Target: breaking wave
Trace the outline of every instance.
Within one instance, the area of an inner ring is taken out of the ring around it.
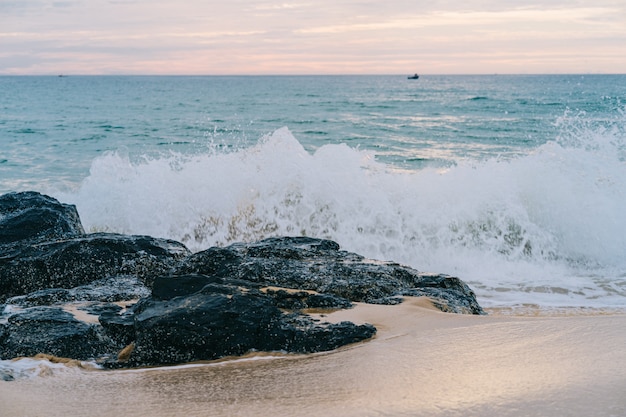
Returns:
[[[422,270],[441,272],[459,276],[475,288],[483,305],[530,303],[545,305],[623,306],[626,295],[626,180],[624,117],[609,124],[590,122],[582,115],[567,114],[557,122],[561,135],[524,156],[508,160],[462,161],[448,168],[399,169],[376,161],[375,154],[343,145],[325,145],[309,154],[286,127],[261,139],[255,146],[225,151],[216,147],[199,155],[169,154],[135,161],[120,151],[94,159],[89,175],[75,192],[56,194],[61,200],[76,204],[86,229],[166,237],[183,242],[194,251],[238,241],[251,241],[277,235],[305,235],[336,240],[344,248],[373,258],[398,261]]]

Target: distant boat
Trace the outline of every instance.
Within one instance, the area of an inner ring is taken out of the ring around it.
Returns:
[[[409,79],[419,79],[419,75],[417,74],[415,74],[411,76],[406,77]]]

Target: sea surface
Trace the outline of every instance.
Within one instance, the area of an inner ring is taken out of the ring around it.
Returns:
[[[192,251],[279,235],[303,235],[333,239],[345,249],[376,259],[397,261],[420,270],[459,276],[476,291],[480,304],[487,307],[507,307],[626,309],[626,75],[545,75],[423,76],[417,81],[398,76],[172,76],[48,76],[0,77],[0,192],[35,190],[76,205],[86,230],[150,235],[183,241]]]

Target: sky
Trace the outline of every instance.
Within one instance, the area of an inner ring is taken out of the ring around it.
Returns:
[[[439,74],[626,73],[626,0],[240,0],[0,0],[0,74],[191,74],[195,75],[300,74]]]

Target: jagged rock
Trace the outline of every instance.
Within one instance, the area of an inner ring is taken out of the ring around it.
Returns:
[[[10,297],[28,294],[35,291],[61,288],[67,290],[102,279],[124,275],[140,277],[148,287],[154,277],[165,273],[179,261],[191,253],[183,244],[170,240],[153,238],[148,236],[134,236],[100,233],[86,235],[74,206],[60,203],[56,199],[34,192],[8,193],[0,197],[0,303]]]
[[[442,274],[429,274],[421,273],[420,276],[419,286],[413,288],[403,289],[402,294],[408,296],[424,296],[430,298],[435,306],[444,312],[454,313],[477,314],[485,314],[475,298],[473,291],[460,279]]]
[[[104,314],[117,314],[121,313],[124,308],[117,304],[111,303],[94,303],[90,303],[83,305],[79,305],[76,309],[82,311],[91,316],[98,317]]]
[[[10,244],[16,242],[54,240],[81,236],[85,233],[76,210],[75,206],[61,203],[54,198],[30,191],[31,192],[11,193],[0,195],[0,245]]]
[[[23,295],[40,290],[54,288],[63,288],[68,289],[87,284],[97,280],[120,275],[130,275],[138,277],[149,287],[154,277],[166,273],[182,259],[190,253],[186,247],[180,243],[170,240],[153,238],[148,236],[132,236],[103,233],[96,233],[83,237],[16,247],[11,250],[0,253],[0,302],[11,296]]]
[[[59,313],[62,308],[73,308],[78,311],[82,311],[93,320],[102,315],[118,316],[124,307],[113,302],[137,300],[150,295],[150,290],[134,276],[119,276],[96,281],[90,284],[70,289],[47,289],[38,291],[22,296],[13,297],[8,299],[5,306],[0,306],[0,321],[6,321],[8,325],[0,328],[0,340],[2,340],[2,331],[13,334],[13,339],[18,338],[20,334],[12,324],[29,321],[31,330],[39,331],[39,337],[45,337],[48,328],[52,329],[59,326],[59,318],[67,319],[65,326],[66,332],[73,332],[80,335],[82,341],[89,345],[103,349],[93,349],[94,355],[90,359],[95,359],[100,357],[114,355],[116,350],[124,346],[126,340],[107,339],[107,343],[103,344],[101,339],[105,336],[106,329],[92,323],[82,323],[75,319],[71,319],[67,312]],[[23,355],[23,347],[18,343],[7,343],[0,350],[0,358],[12,358]],[[37,327],[31,324],[34,312],[40,312],[37,316],[40,320],[43,313],[50,314],[51,322],[39,320]],[[51,349],[40,340],[37,344],[33,344],[29,351],[33,351],[37,348]],[[55,350],[42,350],[41,353],[58,354]],[[58,340],[51,336],[51,343],[58,344]],[[41,310],[33,309],[40,306]],[[75,354],[69,357],[76,358]]]
[[[311,352],[331,350],[341,346],[370,338],[376,331],[372,324],[357,325],[348,321],[336,324],[315,322],[311,317],[296,310],[284,311],[287,291],[269,290],[241,280],[215,279],[207,276],[191,275],[156,280],[153,291],[157,296],[141,300],[134,309],[134,349],[124,364],[128,366],[168,364],[200,360],[209,360],[232,355],[240,355],[252,350],[268,351]],[[128,319],[114,322],[109,315],[101,321],[110,330],[120,331],[127,335],[130,323]],[[186,290],[167,295],[171,282],[186,283]],[[307,306],[306,299],[316,295],[299,291],[294,296],[301,301],[297,306]],[[340,304],[345,306],[348,301],[335,298],[336,302],[331,304],[329,296],[325,301],[334,306]],[[119,334],[111,336],[119,339]]]
[[[421,273],[409,267],[395,263],[369,260],[360,255],[340,250],[339,245],[333,241],[303,237],[276,237],[253,243],[238,243],[222,248],[213,248],[191,255],[176,269],[176,273],[184,274],[197,273],[217,277],[226,277],[251,281],[259,284],[316,291],[320,293],[333,294],[349,300],[371,303],[394,304],[401,302],[401,295],[424,295],[434,298],[437,305],[445,311],[458,313],[483,314],[483,310],[477,302],[473,291],[460,279],[446,275]]]
[[[374,261],[343,250],[334,241],[304,237],[276,237],[253,243],[240,243],[192,254],[181,243],[164,239],[103,233],[85,234],[74,207],[37,193],[27,192],[0,196],[0,303],[6,303],[0,311],[0,360],[42,353],[76,359],[96,359],[111,367],[168,364],[242,354],[250,350],[300,352],[325,351],[372,337],[377,330],[371,324],[358,325],[349,322],[325,323],[309,315],[310,309],[332,310],[351,307],[353,302],[397,304],[403,295],[429,296],[442,311],[483,314],[470,288],[458,278],[442,275],[421,273],[411,268],[390,262]],[[0,373],[0,379],[11,379],[12,375]],[[71,308],[75,316],[62,308]]]
[[[131,344],[136,339],[136,335],[134,319],[135,318],[132,310],[123,312],[115,311],[106,311],[101,313],[98,318],[99,323],[103,328],[107,336],[109,337],[121,347]]]
[[[299,291],[290,289],[274,288],[269,287],[263,289],[265,293],[273,297],[278,307],[284,309],[295,310],[318,309],[347,309],[353,306],[349,300],[330,294],[324,294],[314,293],[307,291]]]
[[[6,304],[14,305],[23,308],[38,306],[55,305],[76,302],[94,302],[107,303],[131,300],[136,300],[150,295],[150,289],[135,276],[124,275],[120,275],[97,280],[85,285],[69,289],[63,288],[54,288],[39,290],[25,295],[12,297],[6,300]]]
[[[191,295],[201,290],[206,286],[210,284],[224,284],[224,279],[217,277],[198,274],[189,274],[185,275],[177,275],[161,276],[156,278],[153,284],[152,293],[152,298],[156,300],[169,300],[178,297]],[[260,286],[254,285],[258,288]]]
[[[323,308],[336,309],[351,308],[352,304],[349,300],[329,294],[320,294],[313,292],[291,290],[275,287],[268,287],[262,288],[260,284],[241,279],[224,278],[199,274],[189,274],[185,275],[174,275],[157,277],[154,282],[152,290],[152,298],[158,300],[169,300],[176,297],[191,295],[214,283],[214,289],[225,285],[248,289],[256,289],[273,298],[279,307],[294,310],[300,310],[310,308]]]
[[[34,307],[10,316],[0,332],[0,358],[6,359],[23,356],[33,356],[40,353],[82,360],[92,359],[101,356],[103,352],[109,352],[118,348],[103,335],[99,326],[85,323],[74,318],[73,315],[57,307]]]

